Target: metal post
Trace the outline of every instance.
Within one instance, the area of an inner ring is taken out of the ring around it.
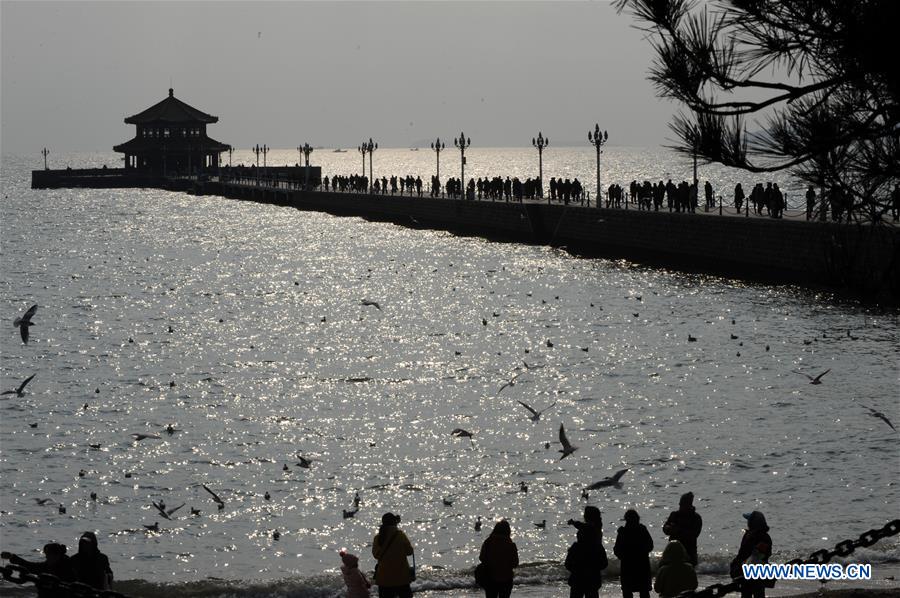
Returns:
[[[549,138],[545,139],[540,131],[537,138],[532,140],[534,147],[538,149],[539,155],[539,177],[538,181],[539,185],[539,191],[538,196],[542,198],[543,194],[542,160],[542,152],[545,147],[549,146]],[[548,196],[548,205],[550,201]]]
[[[49,150],[45,147],[41,152],[43,156],[44,160],[45,170],[48,170],[47,157],[49,153]]]
[[[464,175],[465,165],[465,151],[471,144],[471,138],[467,139],[462,131],[459,138],[455,138],[454,141],[455,146],[461,150],[461,172],[460,189],[463,200],[466,198],[467,188]]]
[[[362,155],[362,176],[364,179],[365,175],[366,162],[365,157],[368,150],[367,146],[364,144],[357,148],[359,153]]]
[[[596,205],[598,209],[601,207],[600,199],[602,195],[600,185],[600,162],[601,146],[608,142],[608,132],[599,130],[599,124],[595,124],[595,128],[593,132],[589,131],[588,134],[589,141],[596,147],[597,173]],[[627,205],[627,195],[626,197],[626,207]]]

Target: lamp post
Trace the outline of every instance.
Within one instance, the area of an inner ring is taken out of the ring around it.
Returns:
[[[532,140],[533,146],[538,149],[539,155],[539,194],[538,192],[539,197],[543,197],[542,158],[542,152],[545,147],[549,146],[549,138],[545,139],[540,131],[537,138]]]
[[[370,136],[368,142],[364,141],[361,146],[358,147],[358,151],[363,155],[363,177],[365,177],[365,156],[368,152],[369,158],[369,182],[370,192],[373,188],[374,181],[373,168],[373,163],[372,159],[374,151],[378,149],[378,144],[374,142]]]
[[[608,132],[599,130],[599,124],[595,124],[595,128],[593,132],[589,131],[588,134],[589,141],[595,146],[596,151],[597,171],[596,169],[597,187],[596,196],[595,200],[598,208],[602,207],[600,199],[602,195],[600,184],[600,154],[602,153],[601,148],[608,140]]]
[[[41,152],[42,156],[43,155],[45,167],[45,170],[48,170],[47,157],[50,152],[49,151],[45,146]]]
[[[256,164],[257,184],[258,187],[260,183],[259,162],[259,155],[263,153],[264,164],[264,168],[265,166],[266,155],[269,149],[266,145],[260,146],[257,144],[252,150],[256,156]]]
[[[304,180],[305,178],[304,186],[308,188],[309,170],[309,156],[313,151],[314,148],[307,143],[303,144],[305,145],[297,147],[298,152],[302,153],[305,159],[305,173]]]
[[[471,144],[471,139],[466,138],[462,131],[459,138],[454,138],[454,145],[461,151],[461,170],[460,189],[462,197],[465,198],[466,190],[467,189],[464,174],[466,161],[465,156],[465,151]]]
[[[436,179],[437,177],[438,184],[440,184],[440,153],[445,147],[438,137],[435,142],[431,142],[431,147],[436,153],[437,166],[436,171],[437,169]]]

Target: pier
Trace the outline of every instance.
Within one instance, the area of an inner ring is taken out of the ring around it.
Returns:
[[[79,187],[148,187],[278,205],[297,209],[388,222],[407,227],[436,229],[495,240],[552,245],[583,255],[628,260],[643,264],[745,279],[819,286],[847,290],[886,304],[900,304],[900,231],[898,227],[737,217],[725,215],[659,212],[528,202],[473,200],[439,197],[321,191],[306,184],[318,184],[320,169],[311,166],[308,180],[304,167],[269,167],[260,179],[253,168],[244,168],[241,176],[164,177],[159,175],[142,175],[130,169],[51,170],[33,171],[32,186],[36,188]]]

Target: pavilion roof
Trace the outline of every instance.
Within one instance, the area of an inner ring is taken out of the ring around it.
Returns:
[[[124,120],[126,124],[174,123],[214,123],[218,121],[218,117],[210,115],[199,110],[174,97],[173,89],[169,88],[169,96],[147,109]]]

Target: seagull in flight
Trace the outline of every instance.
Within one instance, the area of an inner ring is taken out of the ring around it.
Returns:
[[[377,302],[368,300],[362,300],[361,303],[364,306],[372,306],[379,310],[380,312],[381,308],[380,306]]]
[[[306,458],[299,454],[296,457],[300,460],[297,464],[299,467],[307,469],[311,468],[312,459]]]
[[[522,374],[520,373],[514,376],[508,381],[498,390],[497,395],[498,396],[505,388],[514,386],[516,382],[516,379]]]
[[[29,327],[33,325],[31,319],[37,311],[38,305],[36,304],[30,307],[22,316],[15,319],[13,325],[14,327],[18,327],[20,330],[20,334],[24,344],[27,344],[29,339]]]
[[[0,395],[16,394],[19,398],[24,396],[24,389],[35,376],[37,374],[33,374],[23,381],[17,389],[2,392]]]
[[[560,461],[569,455],[575,452],[578,448],[570,443],[565,433],[564,426],[565,425],[561,424],[559,430],[559,440],[563,448],[557,452],[563,453],[559,460]]]
[[[804,376],[810,380],[810,384],[816,385],[821,384],[821,378],[825,375],[831,371],[829,369],[814,377],[800,371],[792,370],[793,372]]]
[[[161,439],[160,435],[154,434],[132,433],[131,435],[135,440],[137,442],[146,439]]]
[[[539,411],[536,410],[527,404],[520,400],[516,401],[531,413],[530,419],[535,422],[539,421],[542,414],[557,404],[555,402],[544,409]]]
[[[220,510],[224,509],[225,504],[219,496],[211,490],[204,484],[201,484],[204,489],[211,495],[214,502],[218,505],[218,509]]]
[[[591,490],[601,488],[603,487],[616,486],[620,485],[620,480],[629,469],[627,467],[626,469],[620,470],[616,472],[612,475],[590,485],[584,490]]]
[[[879,419],[885,422],[892,430],[897,431],[891,421],[881,412],[877,410],[862,404],[858,402],[858,404],[868,410],[870,415]]]
[[[527,362],[523,361],[523,364],[526,369],[527,370],[536,369],[540,369],[546,367],[545,365],[529,365]]]
[[[157,510],[165,519],[170,520],[171,518],[170,516],[185,505],[185,503],[176,507],[166,510],[164,502],[157,503],[152,501],[152,504]]]

